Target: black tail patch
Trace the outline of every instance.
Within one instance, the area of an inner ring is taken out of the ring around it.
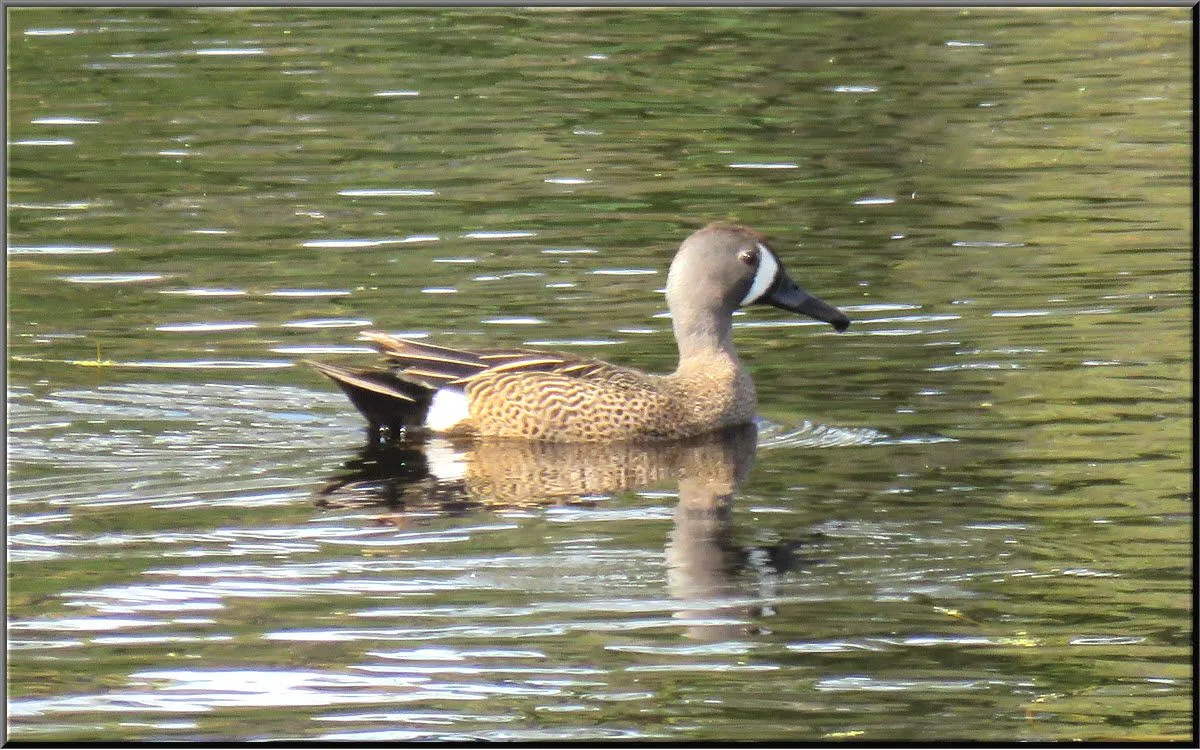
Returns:
[[[419,429],[423,424],[435,390],[427,385],[403,379],[386,370],[345,368],[309,360],[303,361],[335,382],[369,423],[371,432],[376,435],[380,428],[387,428],[394,438],[401,432]]]

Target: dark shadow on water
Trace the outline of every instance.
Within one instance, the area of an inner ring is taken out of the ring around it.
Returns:
[[[750,618],[772,614],[763,600],[771,598],[776,577],[798,565],[801,540],[784,538],[770,545],[746,546],[735,539],[734,506],[737,488],[751,472],[757,451],[758,427],[752,424],[681,443],[561,444],[518,441],[454,441],[444,440],[370,442],[317,492],[316,504],[323,508],[372,508],[391,513],[454,516],[475,512],[558,506],[597,507],[614,494],[675,481],[679,495],[666,545],[668,593],[681,604],[674,616],[686,625],[687,637],[707,641],[727,640],[757,631]]]

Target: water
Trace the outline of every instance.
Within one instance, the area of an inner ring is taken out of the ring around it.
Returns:
[[[1190,16],[1185,9],[938,10],[54,9],[9,12],[8,731],[11,740],[572,739],[968,741],[1187,739],[1191,731],[1191,535]],[[758,384],[761,419],[753,430],[681,446],[590,448],[472,445],[364,447],[360,419],[335,389],[295,360],[370,361],[355,333],[370,326],[454,346],[529,345],[576,351],[662,372],[675,356],[661,291],[673,246],[711,219],[739,219],[769,234],[793,276],[854,319],[845,335],[762,307],[736,317],[736,341]]]

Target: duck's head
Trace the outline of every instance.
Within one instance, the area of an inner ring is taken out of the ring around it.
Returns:
[[[666,292],[668,305],[675,317],[682,313],[695,316],[698,307],[708,314],[727,319],[736,309],[753,304],[769,304],[778,308],[805,315],[830,324],[840,333],[851,323],[844,313],[798,286],[787,274],[778,258],[762,235],[742,225],[713,224],[694,232],[682,243],[670,267]]]

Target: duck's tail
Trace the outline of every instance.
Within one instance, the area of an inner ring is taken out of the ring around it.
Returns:
[[[427,384],[404,379],[387,370],[346,368],[310,360],[302,361],[331,379],[343,390],[354,405],[367,420],[372,434],[377,437],[381,428],[387,428],[394,439],[400,432],[419,429],[424,425],[436,389]]]

